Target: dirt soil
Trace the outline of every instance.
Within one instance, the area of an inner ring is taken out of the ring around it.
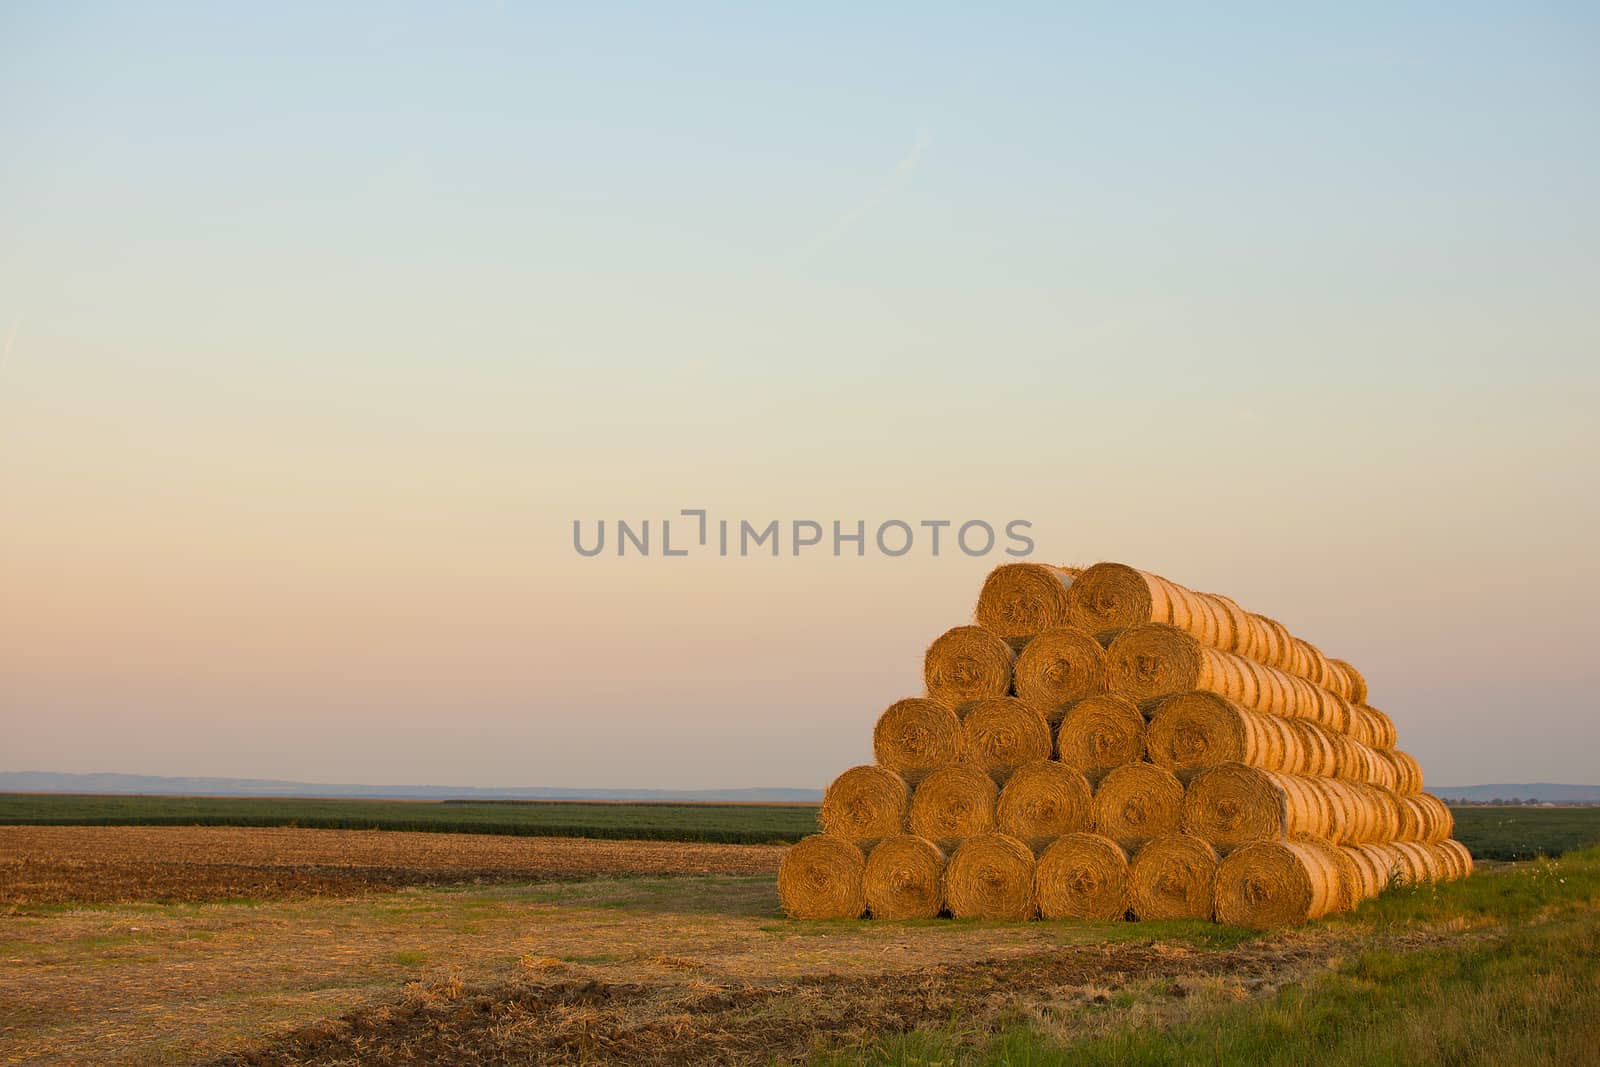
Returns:
[[[566,880],[612,874],[757,874],[775,872],[783,851],[782,846],[744,846],[479,835],[267,828],[193,827],[0,826],[0,907],[72,903],[191,902],[355,894],[412,885],[472,882]]]

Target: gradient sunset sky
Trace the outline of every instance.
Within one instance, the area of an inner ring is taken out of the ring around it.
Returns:
[[[357,782],[596,787],[818,786],[871,754],[871,725],[885,704],[920,691],[922,648],[969,614],[992,556],[579,557],[572,522],[660,520],[696,506],[731,520],[1031,520],[1038,561],[1123,560],[1238,600],[1359,666],[1432,783],[1600,781],[1600,563],[1600,120],[1600,17],[1592,5],[1354,4],[1312,12],[1281,7],[839,6],[149,5],[7,3],[0,20],[0,770],[111,771]]]

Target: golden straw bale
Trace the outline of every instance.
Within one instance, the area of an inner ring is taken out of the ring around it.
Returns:
[[[881,839],[867,856],[863,880],[867,908],[872,917],[880,919],[936,918],[943,910],[943,877],[946,859],[936,844],[913,834]]]
[[[944,896],[951,915],[957,919],[975,918],[1017,921],[1032,918],[1036,913],[1034,890],[1035,857],[1026,845],[1006,834],[989,833],[968,838],[955,849],[946,865],[944,881]]]
[[[1052,725],[1060,721],[1060,709],[1068,703],[1107,692],[1106,652],[1094,636],[1083,631],[1062,627],[1044,631],[1029,641],[1017,657],[1014,672],[1015,695],[1043,712]]]
[[[1005,640],[1014,648],[1020,648],[1031,638],[1046,630],[1068,625],[1068,593],[1079,571],[1074,568],[1028,563],[1013,563],[999,566],[989,573],[983,585],[976,611],[976,620],[979,625]]]
[[[1430,794],[1420,793],[1397,797],[1399,827],[1394,840],[1434,843],[1440,843],[1450,839],[1453,829],[1453,814],[1443,802]]]
[[[1350,705],[1346,700],[1301,678],[1204,645],[1191,635],[1168,624],[1153,623],[1122,630],[1110,643],[1107,654],[1111,691],[1140,703],[1196,689],[1218,693],[1254,710],[1314,721],[1343,732],[1350,725]]]
[[[1403,796],[1421,792],[1424,784],[1422,771],[1417,761],[1409,754],[1396,749],[1376,750],[1378,757],[1389,764],[1395,776],[1395,791]]]
[[[1350,662],[1339,659],[1329,659],[1329,663],[1337,673],[1343,676],[1343,688],[1334,690],[1339,692],[1354,704],[1364,704],[1367,698],[1368,692],[1365,678]]]
[[[1449,856],[1452,866],[1452,879],[1460,879],[1469,877],[1473,870],[1473,861],[1469,850],[1459,840],[1451,839],[1440,843],[1438,848]]]
[[[863,841],[901,834],[905,831],[909,793],[906,782],[892,770],[873,765],[853,767],[841,774],[827,789],[819,811],[819,823],[825,833],[853,841]]]
[[[1356,691],[1355,670],[1337,666],[1312,644],[1291,635],[1278,621],[1245,611],[1228,597],[1194,591],[1154,574],[1116,563],[1100,563],[1086,569],[1076,579],[1069,594],[1071,624],[1094,634],[1158,623],[1170,624],[1212,648],[1236,654],[1326,688],[1348,701]]]
[[[1393,795],[1377,787],[1322,778],[1303,777],[1264,770],[1231,762],[1201,772],[1190,781],[1184,800],[1183,828],[1222,848],[1305,833],[1339,844],[1393,839],[1399,819]]]
[[[1218,858],[1210,844],[1193,835],[1179,833],[1160,836],[1145,843],[1134,856],[1130,867],[1132,911],[1138,920],[1209,919],[1213,916],[1215,881]]]
[[[1306,755],[1298,728],[1306,723],[1246,709],[1216,693],[1200,690],[1164,697],[1154,708],[1145,739],[1149,760],[1172,771],[1183,781],[1202,770],[1228,761],[1293,773],[1306,773]],[[1066,759],[1066,742],[1061,740],[1062,759]]]
[[[924,679],[928,697],[953,709],[969,701],[1007,695],[1011,692],[1014,652],[1008,643],[982,627],[969,625],[953,628],[936,639],[924,653]]]
[[[1151,838],[1178,832],[1183,820],[1185,790],[1181,782],[1167,769],[1145,762],[1127,764],[1108,773],[1097,786],[1094,796],[1094,830],[1131,850]]]
[[[1066,834],[1088,829],[1092,820],[1092,791],[1088,781],[1081,772],[1053,760],[1038,760],[1018,767],[1000,792],[996,807],[996,824],[999,831],[1023,841],[1033,847],[1042,847],[1043,842]]]
[[[967,752],[965,731],[957,713],[938,701],[922,698],[909,698],[895,702],[881,714],[874,728],[874,752],[878,764],[896,772],[913,785],[931,770],[961,760]]]
[[[1292,773],[1313,777],[1330,777],[1335,773],[1338,763],[1341,734],[1310,720],[1300,719],[1285,720],[1298,739],[1299,765]]]
[[[861,849],[848,840],[826,834],[807,836],[787,850],[780,864],[778,886],[781,903],[789,917],[797,919],[859,918],[867,909],[863,883],[866,861]]]
[[[997,697],[972,702],[959,709],[971,761],[984,768],[1000,783],[1004,783],[1016,767],[1035,760],[1051,758],[1053,745],[1050,728],[1042,713],[1028,703],[1013,697]]]
[[[1300,840],[1249,843],[1234,850],[1219,863],[1216,884],[1216,917],[1225,924],[1261,929],[1301,923],[1332,913],[1342,904],[1347,889],[1342,872],[1327,851]]]
[[[1397,741],[1397,732],[1393,721],[1383,712],[1362,703],[1352,703],[1351,708],[1351,723],[1347,732],[1354,739],[1376,750],[1392,749]]]
[[[919,783],[911,799],[909,813],[909,825],[912,833],[937,842],[947,842],[989,832],[994,828],[998,789],[990,775],[980,768],[969,764],[955,764],[932,771]]]
[[[1389,862],[1385,853],[1381,851],[1382,846],[1377,844],[1339,846],[1354,864],[1357,871],[1361,898],[1369,899],[1380,894],[1388,887],[1390,880]]]
[[[1340,847],[1319,836],[1301,834],[1291,839],[1322,852],[1326,860],[1334,868],[1337,878],[1337,897],[1332,911],[1339,912],[1354,910],[1364,898],[1365,877],[1360,865]]]
[[[1083,772],[1096,782],[1113,768],[1144,759],[1146,749],[1146,722],[1139,708],[1126,698],[1106,694],[1085,698],[1066,707],[1057,731],[1057,751],[1060,761]]]
[[[1099,834],[1080,832],[1059,837],[1039,857],[1035,879],[1035,892],[1040,913],[1045,919],[1113,920],[1122,918],[1129,908],[1130,876],[1126,852],[1114,841]]]

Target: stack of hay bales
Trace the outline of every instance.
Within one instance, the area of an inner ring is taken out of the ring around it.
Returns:
[[[1389,886],[1465,878],[1473,866],[1444,803],[1425,793],[1417,760],[1397,748],[1394,722],[1367,702],[1366,682],[1357,669],[1221,595],[1201,593],[1122,564],[1102,563],[1083,570],[1022,563],[999,566],[984,582],[973,625],[955,627],[935,640],[924,656],[925,695],[897,701],[880,715],[874,731],[875,764],[847,769],[827,790],[819,815],[822,831],[787,852],[778,877],[783,906],[795,918],[1180,919],[1209,919],[1256,928],[1295,923],[1351,908]]]

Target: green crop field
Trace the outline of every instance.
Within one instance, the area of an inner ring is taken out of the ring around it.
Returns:
[[[751,804],[403,801],[287,798],[234,798],[29,794],[0,794],[0,825],[219,825],[257,827],[286,826],[328,829],[356,829],[736,843],[790,842],[817,831],[816,806]]]
[[[791,842],[817,830],[815,805],[457,801],[397,801],[334,799],[0,794],[0,824],[69,825],[219,825],[359,829],[741,843]],[[1600,842],[1600,808],[1521,808],[1455,807],[1456,835],[1478,859],[1511,860],[1558,854]]]

